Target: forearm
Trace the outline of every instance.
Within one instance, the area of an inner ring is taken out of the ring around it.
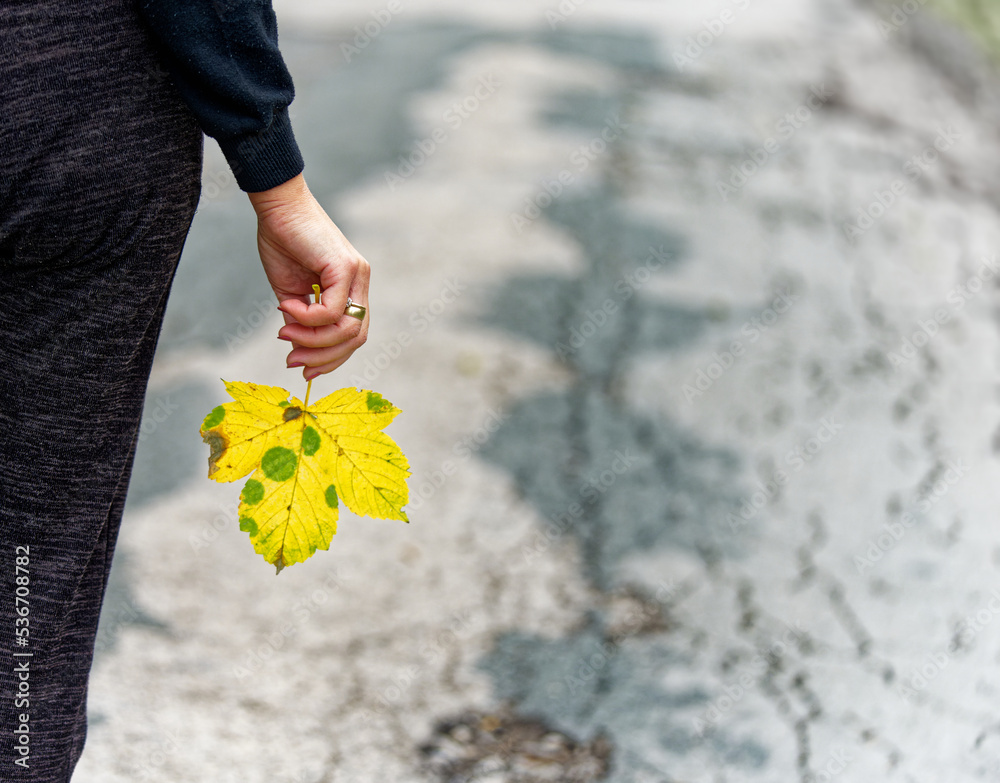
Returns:
[[[224,5],[213,0],[138,0],[137,8],[151,34],[162,61],[179,92],[196,117],[204,132],[218,141],[243,191],[265,191],[294,177],[303,170],[303,161],[289,121],[288,107],[294,97],[294,86],[277,45],[277,22],[269,0]]]

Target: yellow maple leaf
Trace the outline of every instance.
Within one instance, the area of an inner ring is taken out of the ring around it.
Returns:
[[[280,571],[285,566],[304,561],[318,549],[327,549],[336,530],[340,500],[356,515],[409,521],[403,509],[408,500],[409,463],[397,444],[381,431],[401,411],[375,392],[345,387],[307,406],[283,388],[249,383],[223,381],[234,401],[218,406],[207,415],[199,431],[210,448],[209,477],[220,482],[232,482],[252,473],[242,491],[239,512],[240,528],[249,534],[255,550]]]

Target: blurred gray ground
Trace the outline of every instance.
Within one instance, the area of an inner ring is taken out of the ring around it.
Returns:
[[[153,377],[93,675],[88,744],[74,783],[137,781],[325,783],[608,780],[617,783],[996,780],[1000,772],[1000,545],[996,528],[998,303],[998,79],[965,38],[915,2],[901,9],[835,0],[739,0],[701,3],[582,0],[464,6],[455,0],[277,1],[282,47],[298,85],[293,117],[312,189],[373,266],[371,340],[342,370],[317,382],[314,397],[347,385],[376,389],[405,411],[389,428],[412,462],[410,525],[356,518],[345,510],[331,549],[275,577],[235,523],[238,486],[210,483],[197,424],[225,395],[219,378],[304,387],[274,335],[280,321],[256,259],[253,215],[213,142],[207,146],[203,197],[174,288]]]

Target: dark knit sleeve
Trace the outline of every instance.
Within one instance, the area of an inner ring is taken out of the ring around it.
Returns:
[[[139,12],[152,34],[168,72],[206,134],[217,140],[242,191],[259,192],[283,183],[300,173],[304,166],[287,111],[295,93],[292,80],[277,45],[277,22],[270,0],[136,0]]]

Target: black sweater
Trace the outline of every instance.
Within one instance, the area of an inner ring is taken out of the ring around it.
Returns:
[[[217,140],[242,190],[255,193],[283,183],[302,172],[304,164],[289,121],[288,107],[294,96],[293,83],[277,45],[277,22],[270,0],[136,0],[137,9],[151,32],[163,62],[178,89],[196,117],[203,131]]]

